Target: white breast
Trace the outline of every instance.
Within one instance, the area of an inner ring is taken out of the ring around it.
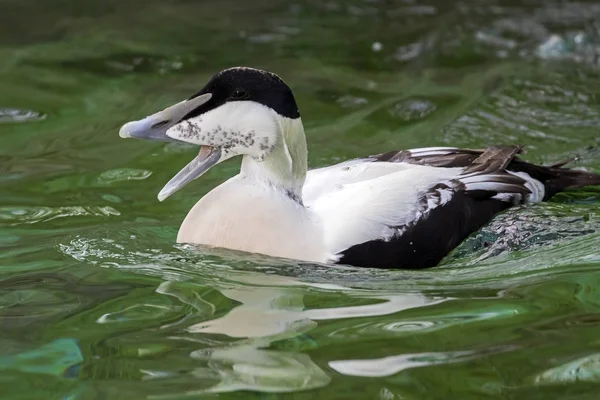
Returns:
[[[331,256],[325,249],[322,230],[318,219],[313,213],[279,191],[253,180],[248,181],[236,176],[213,190],[196,203],[186,217],[179,231],[177,241],[181,243],[195,243],[269,255],[313,262],[327,262]]]

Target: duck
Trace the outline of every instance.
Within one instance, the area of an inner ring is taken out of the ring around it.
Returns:
[[[198,154],[173,177],[158,193],[158,200],[163,201],[216,165],[241,155],[240,172],[204,195],[190,210],[179,228],[177,242],[229,249],[304,262],[390,269],[422,269],[436,266],[456,247],[469,236],[487,224],[498,214],[512,207],[545,201],[564,190],[600,184],[600,174],[565,168],[566,162],[545,166],[530,163],[521,159],[522,145],[493,145],[480,149],[448,147],[428,147],[390,151],[349,160],[316,169],[308,169],[306,137],[296,100],[289,86],[276,73],[248,67],[233,67],[218,72],[197,92],[186,99],[152,115],[124,124],[119,131],[120,137],[145,140],[183,142],[198,146]]]

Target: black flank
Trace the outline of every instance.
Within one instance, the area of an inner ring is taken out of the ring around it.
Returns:
[[[396,268],[409,269],[421,269],[436,266],[445,256],[468,236],[489,222],[496,214],[509,208],[512,204],[492,199],[478,200],[463,192],[457,194],[447,203],[429,212],[427,216],[408,228],[402,235],[389,241],[377,240],[353,246],[343,252],[339,263],[363,267],[392,269]]]

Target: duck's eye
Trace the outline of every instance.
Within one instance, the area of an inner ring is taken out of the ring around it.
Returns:
[[[231,97],[233,98],[231,99],[241,100],[239,99],[244,99],[248,98],[248,94],[246,90],[242,89],[236,89],[233,93]]]

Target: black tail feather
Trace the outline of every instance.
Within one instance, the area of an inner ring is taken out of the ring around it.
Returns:
[[[543,200],[546,201],[558,193],[568,189],[581,188],[587,186],[591,186],[600,185],[600,174],[586,171],[563,168],[570,160],[548,166],[541,166],[528,163],[519,159],[515,159],[508,165],[508,170],[528,173],[532,178],[536,179],[543,183],[545,187],[545,195]]]
[[[546,200],[553,196],[557,193],[568,189],[581,188],[587,186],[591,186],[600,185],[600,174],[593,173],[585,171],[571,170],[564,168],[560,168],[553,171],[557,176],[544,182],[546,193],[544,200]]]

